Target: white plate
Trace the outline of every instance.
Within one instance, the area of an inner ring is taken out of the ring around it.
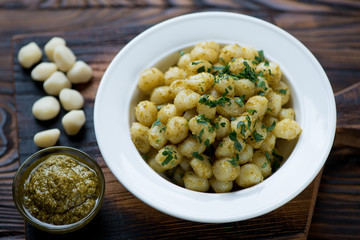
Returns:
[[[316,59],[307,48],[287,32],[267,22],[251,17],[239,14],[220,12],[205,12],[180,16],[158,24],[143,32],[126,45],[113,60],[106,71],[100,84],[95,101],[94,118],[95,132],[99,147],[104,159],[114,175],[129,191],[144,202],[160,211],[179,218],[201,222],[216,223],[237,221],[256,217],[276,209],[292,199],[311,183],[324,164],[332,146],[336,124],[336,108],[332,89],[324,71]],[[152,170],[139,155],[130,138],[130,106],[140,72],[146,68],[151,67],[168,55],[204,40],[212,40],[222,43],[237,43],[264,50],[266,57],[278,63],[290,83],[293,105],[296,112],[296,118],[303,131],[292,153],[283,166],[274,174],[263,182],[253,187],[235,192],[221,194],[201,193],[184,189],[165,180]]]

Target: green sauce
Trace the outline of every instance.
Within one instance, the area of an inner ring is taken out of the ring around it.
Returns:
[[[46,159],[34,169],[30,173],[24,184],[24,192],[23,197],[24,201],[24,205],[31,215],[41,221],[56,225],[64,225],[74,223],[82,219],[89,214],[94,207],[99,196],[99,182],[98,177],[94,171],[78,160],[71,156],[63,154],[53,154]]]

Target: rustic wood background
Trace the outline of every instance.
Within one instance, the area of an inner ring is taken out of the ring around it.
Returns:
[[[121,48],[138,33],[154,24],[172,17],[192,12],[215,10],[237,12],[251,15],[271,22],[291,33],[306,45],[318,59],[324,68],[331,82],[336,98],[338,113],[338,125],[336,141],[321,175],[301,194],[288,204],[278,210],[259,218],[243,222],[228,224],[191,224],[160,213],[142,203],[124,189],[108,170],[99,153],[91,131],[86,131],[77,139],[60,139],[64,142],[71,141],[76,148],[77,141],[84,141],[88,144],[79,146],[97,159],[102,165],[107,181],[108,188],[103,208],[97,217],[85,228],[71,235],[78,238],[86,234],[94,238],[109,237],[128,239],[171,238],[180,237],[211,239],[215,237],[231,239],[249,237],[258,238],[305,239],[358,239],[360,232],[360,107],[360,2],[348,0],[293,1],[287,0],[224,1],[202,0],[197,1],[183,0],[113,1],[109,0],[97,1],[58,1],[0,0],[0,178],[0,237],[13,238],[54,238],[24,225],[24,221],[16,210],[12,201],[11,189],[12,179],[19,165],[19,161],[27,156],[20,153],[33,152],[34,145],[28,144],[32,137],[21,122],[29,108],[18,102],[26,102],[15,88],[14,79],[21,79],[28,74],[18,67],[14,58],[20,45],[31,38],[43,43],[54,34],[66,36],[70,40],[69,45],[73,44],[78,56],[91,63],[94,68],[94,80],[89,86],[78,86],[86,98],[86,112],[91,119],[93,100],[98,82],[111,59]],[[79,45],[79,39],[83,41],[89,35],[84,48]],[[118,209],[122,209],[121,215],[111,214]],[[91,130],[91,120],[85,128]],[[274,220],[273,225],[267,223]],[[34,96],[40,92],[33,92]]]

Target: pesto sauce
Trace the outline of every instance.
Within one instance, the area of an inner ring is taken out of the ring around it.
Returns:
[[[94,207],[99,196],[99,182],[97,174],[87,166],[71,156],[63,154],[55,154],[50,156],[34,169],[33,169],[24,185],[24,205],[31,215],[41,221],[56,225],[64,225],[74,223],[82,219],[89,214]]]

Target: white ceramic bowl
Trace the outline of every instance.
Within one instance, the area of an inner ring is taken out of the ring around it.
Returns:
[[[101,81],[95,101],[94,120],[96,136],[101,153],[112,172],[129,191],[144,202],[160,211],[179,218],[200,222],[214,223],[238,221],[256,217],[274,210],[291,200],[309,185],[325,163],[333,142],[336,125],[336,108],[332,89],[328,79],[320,64],[307,48],[287,32],[267,22],[251,17],[239,14],[220,12],[206,12],[185,15],[162,22],[141,33],[124,47],[113,60],[107,69]],[[141,71],[155,65],[162,59],[180,50],[205,40],[212,40],[222,43],[236,43],[264,50],[265,56],[279,64],[290,85],[292,96],[292,105],[296,113],[296,119],[302,128],[302,132],[292,153],[280,169],[262,183],[244,190],[222,194],[202,193],[188,190],[177,186],[161,177],[148,166],[137,151],[130,138],[130,123],[132,116],[133,97],[137,92],[137,80]]]

